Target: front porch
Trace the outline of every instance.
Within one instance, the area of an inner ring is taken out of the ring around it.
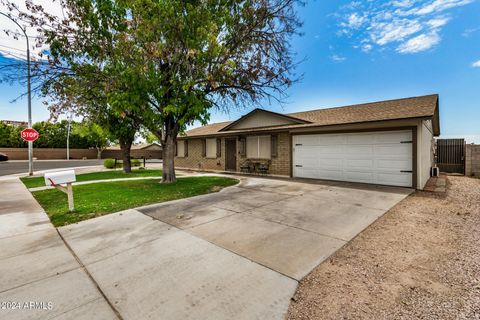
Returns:
[[[235,135],[216,138],[192,138],[183,140],[179,140],[181,153],[176,155],[175,162],[176,167],[183,169],[192,169],[196,171],[215,172],[220,173],[225,172],[232,173],[232,172],[250,175],[262,175],[287,177],[291,177],[291,138],[289,132],[280,132],[275,134],[249,135]]]

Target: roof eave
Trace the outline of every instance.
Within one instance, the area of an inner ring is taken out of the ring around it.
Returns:
[[[245,115],[241,116],[240,118],[217,131],[220,132],[226,131],[250,116],[255,113],[260,112],[265,112],[276,116],[285,119],[295,122],[299,124],[303,124],[312,123],[309,121],[293,117],[287,115],[274,112],[267,110],[256,108],[250,112]]]
[[[181,140],[190,139],[198,139],[212,137],[219,137],[231,135],[235,135],[239,136],[242,135],[255,134],[269,132],[283,132],[281,131],[293,132],[305,129],[328,127],[351,125],[355,125],[363,123],[372,124],[370,123],[387,122],[406,120],[417,120],[432,119],[436,118],[429,115],[425,115],[425,116],[407,117],[390,119],[380,120],[360,121],[344,123],[326,124],[321,124],[315,125],[315,123],[311,123],[311,125],[307,126],[303,126],[286,128],[281,126],[277,127],[271,127],[269,131],[264,128],[258,128],[258,130],[252,129],[247,129],[244,131],[219,131],[215,133],[201,135],[189,136],[178,137],[177,139]],[[431,121],[434,125],[434,135],[437,136],[439,135],[439,126],[438,129],[438,134],[436,133],[435,128],[435,120]],[[437,125],[438,123],[438,115],[437,117]]]
[[[434,136],[438,137],[438,135],[439,137],[441,132],[440,128],[439,109],[439,99],[437,95],[437,100],[435,110],[432,119],[432,125]]]

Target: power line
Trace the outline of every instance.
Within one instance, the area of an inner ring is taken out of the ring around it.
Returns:
[[[24,60],[26,59],[26,55],[22,55],[18,53],[13,52],[5,50],[6,49],[0,49],[0,54],[1,54],[5,56],[11,56],[18,59]]]
[[[13,50],[18,51],[23,53],[26,51],[21,49],[20,49],[4,45],[0,44],[0,47],[2,47]]]

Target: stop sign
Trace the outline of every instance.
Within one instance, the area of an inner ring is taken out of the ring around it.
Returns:
[[[39,134],[35,129],[31,128],[27,128],[22,131],[21,132],[21,137],[26,141],[32,141],[32,142],[38,139],[39,135]]]

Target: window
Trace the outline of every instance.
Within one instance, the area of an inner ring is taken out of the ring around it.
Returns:
[[[206,158],[216,158],[217,156],[217,139],[215,138],[210,138],[205,140],[207,141],[205,142],[206,146],[206,150],[205,154]]]
[[[247,152],[247,158],[260,159],[271,159],[271,137],[268,135],[264,136],[248,136],[246,140]]]
[[[185,151],[186,147],[185,145],[185,141],[181,140],[177,141],[177,157],[185,157],[186,153]]]

